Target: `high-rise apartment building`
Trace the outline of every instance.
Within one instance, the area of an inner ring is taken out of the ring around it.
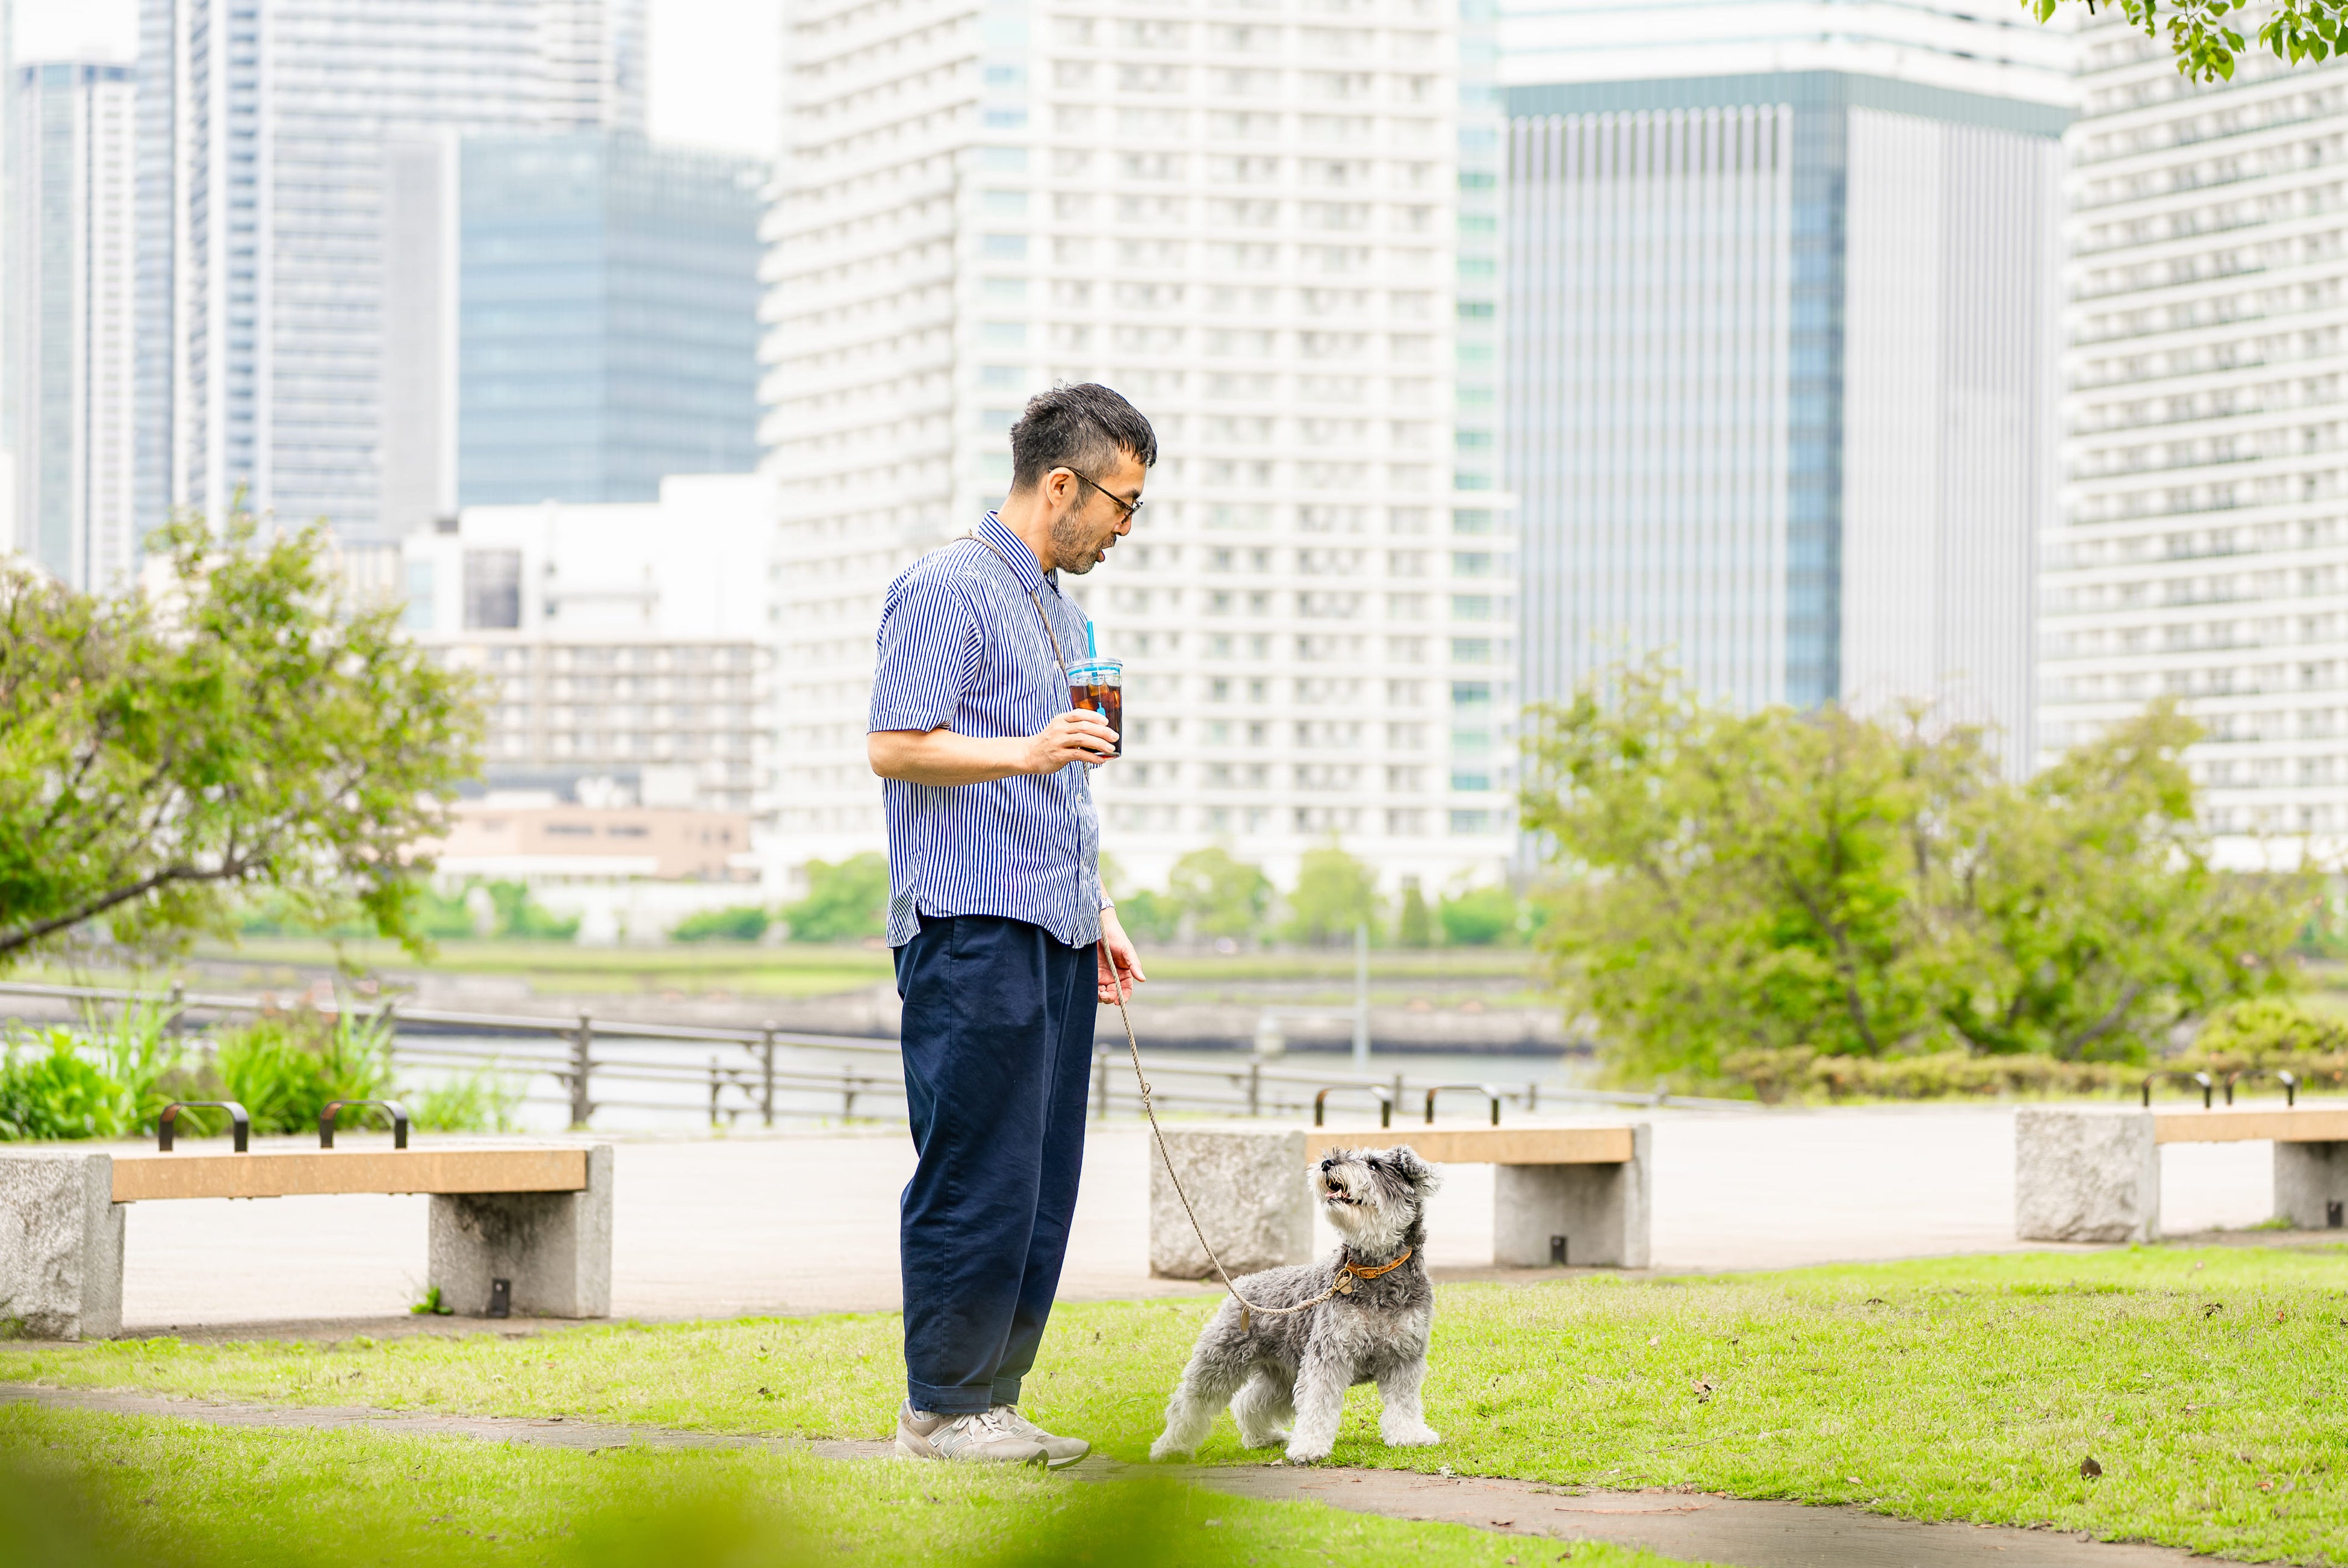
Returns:
[[[132,210],[135,90],[131,67],[103,62],[45,62],[17,67],[7,87],[8,135],[18,159],[5,222],[11,235],[5,303],[15,448],[13,507],[15,547],[62,581],[92,591],[122,587],[135,573],[138,539],[132,515],[134,225]]]
[[[141,0],[140,127],[141,457],[153,477],[142,487],[142,522],[176,505],[220,515],[235,498],[290,518],[325,518],[352,540],[391,538],[434,515],[454,481],[438,469],[428,404],[452,374],[448,346],[433,330],[444,319],[451,240],[430,221],[452,211],[451,139],[467,131],[642,126],[644,0],[404,0],[398,5],[320,5],[306,0]]]
[[[2342,303],[2348,292],[2348,209],[2341,199],[2348,155],[2348,77],[2332,67],[2287,69],[2262,54],[2243,54],[2231,84],[2199,87],[2179,77],[2163,47],[2121,26],[2100,23],[2083,31],[2083,112],[2071,132],[2067,470],[2064,518],[2045,553],[2042,743],[2049,752],[2087,738],[2162,694],[2178,698],[2208,731],[2190,756],[2210,826],[2232,835],[2310,833],[2333,841],[2348,827],[2348,366]]]
[[[757,159],[654,145],[634,132],[592,129],[549,135],[487,134],[466,138],[458,154],[459,174],[454,432],[458,505],[653,500],[665,475],[744,473],[757,467],[759,238],[767,165]]]
[[[1285,876],[1302,850],[1334,840],[1390,873],[1437,882],[1497,867],[1513,839],[1502,732],[1513,697],[1514,610],[1497,435],[1498,108],[1488,89],[1489,18],[1452,0],[1217,0],[1175,14],[1108,3],[927,0],[891,8],[799,0],[788,7],[787,127],[771,241],[767,441],[782,502],[783,855],[837,855],[880,843],[879,803],[863,745],[877,607],[886,581],[921,553],[966,530],[1008,485],[1007,430],[1029,395],[1057,383],[1099,380],[1127,394],[1157,425],[1163,451],[1137,532],[1095,576],[1066,579],[1127,669],[1125,759],[1098,774],[1108,849],[1131,876],[1153,883],[1183,851],[1219,840]]]
[[[2061,152],[2069,40],[2016,12],[1920,11],[1887,4],[1653,7],[1520,0],[1503,14],[1503,68],[1509,81],[1509,446],[1521,546],[1526,699],[1554,702],[1608,663],[1653,653],[1677,663],[1704,692],[1746,704],[1931,701],[1958,716],[1995,723],[2017,770],[2032,756],[2035,550],[2054,499]]]

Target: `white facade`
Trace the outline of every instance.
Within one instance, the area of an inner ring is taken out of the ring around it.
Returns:
[[[1664,7],[1632,0],[1500,0],[1502,79],[1507,85],[1644,80],[1826,70],[1876,77],[1991,97],[2051,104],[2073,102],[2072,17],[2067,10],[2047,25],[2007,0],[1944,0],[1929,6],[1891,0],[1684,0]]]
[[[11,75],[6,108],[16,165],[7,209],[10,256],[5,301],[15,446],[13,506],[15,546],[62,581],[90,591],[127,585],[135,575],[139,539],[132,515],[134,389],[131,333],[135,253],[132,205],[135,92],[130,67],[105,63],[54,62],[24,65]]]
[[[436,200],[415,185],[431,149],[463,131],[643,124],[643,0],[417,0],[344,7],[303,0],[141,0],[139,203],[141,229],[141,458],[158,476],[140,487],[144,524],[172,506],[221,515],[241,492],[251,508],[304,521],[324,516],[352,541],[388,541],[412,519],[386,512],[404,502],[414,422],[386,404],[386,354],[412,343],[408,304],[438,298],[414,255],[386,253],[395,219],[408,231]],[[395,387],[438,373],[414,354],[390,370]]]
[[[880,847],[880,798],[863,742],[877,616],[884,585],[921,553],[967,530],[1008,485],[1007,429],[1027,396],[1056,383],[1099,380],[1128,395],[1159,430],[1162,454],[1135,535],[1093,577],[1064,579],[1128,667],[1126,758],[1098,774],[1107,850],[1136,881],[1155,884],[1185,851],[1220,841],[1285,881],[1303,850],[1329,842],[1429,886],[1497,868],[1513,841],[1506,746],[1515,661],[1512,543],[1493,444],[1497,107],[1477,77],[1489,58],[1447,0],[1367,0],[1344,7],[1212,3],[1172,16],[1092,0],[1050,6],[932,0],[888,9],[798,0],[788,9],[787,131],[772,217],[766,440],[781,497],[782,852],[793,860]]]
[[[498,788],[550,788],[588,805],[635,804],[749,813],[771,820],[776,764],[771,598],[772,491],[758,475],[670,477],[658,502],[468,507],[448,529],[415,533],[396,545],[347,550],[348,569],[368,592],[403,600],[407,634],[461,665],[486,672],[498,685],[484,753],[489,782]]]
[[[2246,51],[2231,85],[2198,87],[2180,79],[2163,49],[2120,27],[2102,24],[2085,32],[2084,115],[2073,130],[2065,520],[2045,552],[2042,742],[2049,753],[2093,735],[2161,694],[2175,695],[2209,732],[2190,757],[2209,825],[2238,837],[2233,852],[2258,858],[2248,835],[2312,834],[2325,847],[2348,830],[2348,361],[2341,306],[2348,294],[2348,213],[2340,198],[2348,155],[2348,75],[2333,67],[2291,69]]]

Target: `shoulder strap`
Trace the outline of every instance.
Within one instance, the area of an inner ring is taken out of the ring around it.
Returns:
[[[1053,650],[1056,661],[1061,670],[1064,684],[1067,679],[1067,663],[1057,641],[1056,632],[1038,594],[1031,588],[1027,591],[1045,627]],[[982,536],[973,533],[963,538],[980,544],[1003,563],[1017,581],[1019,574],[1006,557],[995,547]]]

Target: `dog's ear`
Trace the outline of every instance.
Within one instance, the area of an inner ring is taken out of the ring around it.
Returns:
[[[1436,1169],[1406,1144],[1392,1149],[1387,1158],[1421,1195],[1430,1194],[1441,1187],[1441,1179]]]

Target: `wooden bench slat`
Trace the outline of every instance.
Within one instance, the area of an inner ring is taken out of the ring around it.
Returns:
[[[248,1153],[144,1153],[112,1157],[112,1194],[114,1203],[186,1198],[256,1197],[333,1194],[459,1194],[582,1191],[587,1187],[587,1151],[581,1148],[276,1151]]]
[[[2238,1107],[2155,1112],[2155,1143],[2247,1141],[2304,1143],[2348,1142],[2348,1106],[2290,1107]]]
[[[1306,1132],[1307,1160],[1318,1160],[1331,1148],[1409,1146],[1429,1163],[1541,1165],[1629,1163],[1634,1156],[1634,1130],[1629,1126],[1555,1127],[1353,1128],[1317,1128]]]

